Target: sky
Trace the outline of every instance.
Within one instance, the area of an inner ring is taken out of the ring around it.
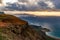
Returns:
[[[60,0],[12,0],[14,1],[10,0],[2,0],[2,4],[0,4],[0,10],[15,10],[24,11],[28,11],[26,10],[30,11],[34,11],[47,9],[60,9]],[[2,5],[2,6],[1,7],[1,5]]]

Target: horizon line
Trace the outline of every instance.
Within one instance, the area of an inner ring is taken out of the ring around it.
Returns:
[[[60,10],[59,12],[53,11],[52,12],[46,11],[4,11],[5,14],[15,15],[18,14],[28,14],[38,16],[60,16]]]

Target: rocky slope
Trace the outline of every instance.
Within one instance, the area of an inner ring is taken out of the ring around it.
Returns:
[[[17,17],[11,15],[1,14],[0,15],[0,40],[47,40],[47,37],[43,31],[39,30],[39,32],[35,30],[35,28],[29,25],[28,22],[25,21],[17,18]]]

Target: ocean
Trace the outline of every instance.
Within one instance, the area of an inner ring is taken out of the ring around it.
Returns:
[[[37,16],[24,14],[20,14],[22,15],[14,15],[21,19],[26,21],[30,24],[41,26],[44,28],[48,28],[50,31],[51,32],[46,32],[46,35],[58,38],[60,38],[60,16]]]

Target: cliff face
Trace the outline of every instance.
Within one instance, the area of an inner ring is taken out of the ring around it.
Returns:
[[[2,14],[4,15],[0,15],[0,40],[47,40],[46,37],[47,37],[44,32],[43,33],[40,29],[40,32],[37,32],[33,27],[28,25],[28,22],[25,21],[17,18],[17,17],[10,15]],[[1,37],[2,37],[2,38],[1,39]]]

